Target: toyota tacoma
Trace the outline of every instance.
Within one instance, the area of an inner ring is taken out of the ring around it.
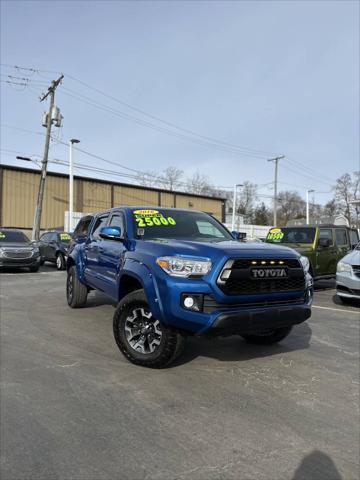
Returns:
[[[70,307],[77,308],[85,305],[89,291],[96,290],[103,292],[117,302],[113,323],[114,337],[121,352],[134,364],[159,369],[170,364],[180,354],[186,335],[240,335],[250,343],[269,344],[281,341],[290,333],[292,326],[308,319],[311,315],[313,284],[309,271],[309,260],[288,247],[260,243],[254,244],[238,242],[236,232],[231,233],[218,221],[207,213],[182,209],[140,206],[116,208],[97,214],[83,217],[77,225],[69,248],[67,262],[67,301]]]

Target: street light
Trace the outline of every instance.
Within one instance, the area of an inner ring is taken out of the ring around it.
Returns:
[[[20,156],[16,156],[16,159],[26,161],[35,163],[39,168],[39,165],[37,161],[29,157]]]
[[[70,233],[72,231],[73,223],[73,144],[81,143],[80,142],[80,140],[76,139],[70,139],[69,144],[69,152],[70,156],[69,161],[69,218],[68,223]]]
[[[237,187],[241,187],[244,185],[242,184],[237,184],[235,185],[234,186],[233,203],[232,220],[232,226],[231,230],[234,231],[235,229],[235,219],[236,203],[237,191]]]
[[[309,194],[315,192],[315,190],[313,189],[308,189],[306,193],[306,224],[309,225]]]

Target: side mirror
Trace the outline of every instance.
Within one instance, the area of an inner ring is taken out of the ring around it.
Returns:
[[[330,239],[322,238],[320,238],[318,242],[318,246],[326,248],[330,247],[331,243]]]
[[[104,239],[113,240],[122,240],[121,231],[120,227],[102,227],[100,231],[99,236]]]
[[[235,239],[241,241],[245,241],[246,239],[246,235],[248,235],[244,232],[232,231],[231,233],[234,238]]]

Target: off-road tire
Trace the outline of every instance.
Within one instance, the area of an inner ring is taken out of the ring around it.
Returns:
[[[61,253],[57,253],[55,263],[57,270],[64,270],[66,266],[64,255]]]
[[[67,301],[68,305],[72,308],[80,308],[86,305],[87,297],[88,292],[87,287],[80,282],[77,276],[76,267],[72,266],[68,271],[66,287],[66,293]]]
[[[280,328],[266,332],[259,332],[259,334],[240,335],[249,343],[261,345],[268,345],[273,344],[279,342],[289,335],[293,327],[284,327]]]
[[[132,348],[128,341],[126,335],[125,326],[127,320],[134,310],[139,309],[145,309],[150,311],[149,306],[143,289],[131,292],[121,300],[116,309],[113,320],[113,329],[115,340],[120,350],[127,359],[134,364],[150,368],[155,368],[160,369],[168,366],[179,356],[183,348],[185,341],[184,336],[178,332],[160,323],[161,333],[162,333],[160,343],[152,353],[141,353]],[[153,322],[157,320],[152,317]]]

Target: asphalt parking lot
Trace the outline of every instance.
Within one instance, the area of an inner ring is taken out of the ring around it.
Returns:
[[[126,361],[116,347],[112,333],[113,305],[102,295],[91,293],[86,309],[70,310],[65,301],[65,273],[46,266],[37,273],[4,273],[0,275],[1,331],[1,480],[136,480],[140,479],[169,480],[173,479],[300,480],[347,480],[359,478],[359,334],[360,310],[354,306],[345,306],[336,301],[331,283],[320,285],[316,292],[312,319],[294,328],[293,333],[279,345],[270,347],[248,345],[238,337],[211,339],[189,339],[184,354],[172,367],[165,370],[152,370],[134,366]]]

